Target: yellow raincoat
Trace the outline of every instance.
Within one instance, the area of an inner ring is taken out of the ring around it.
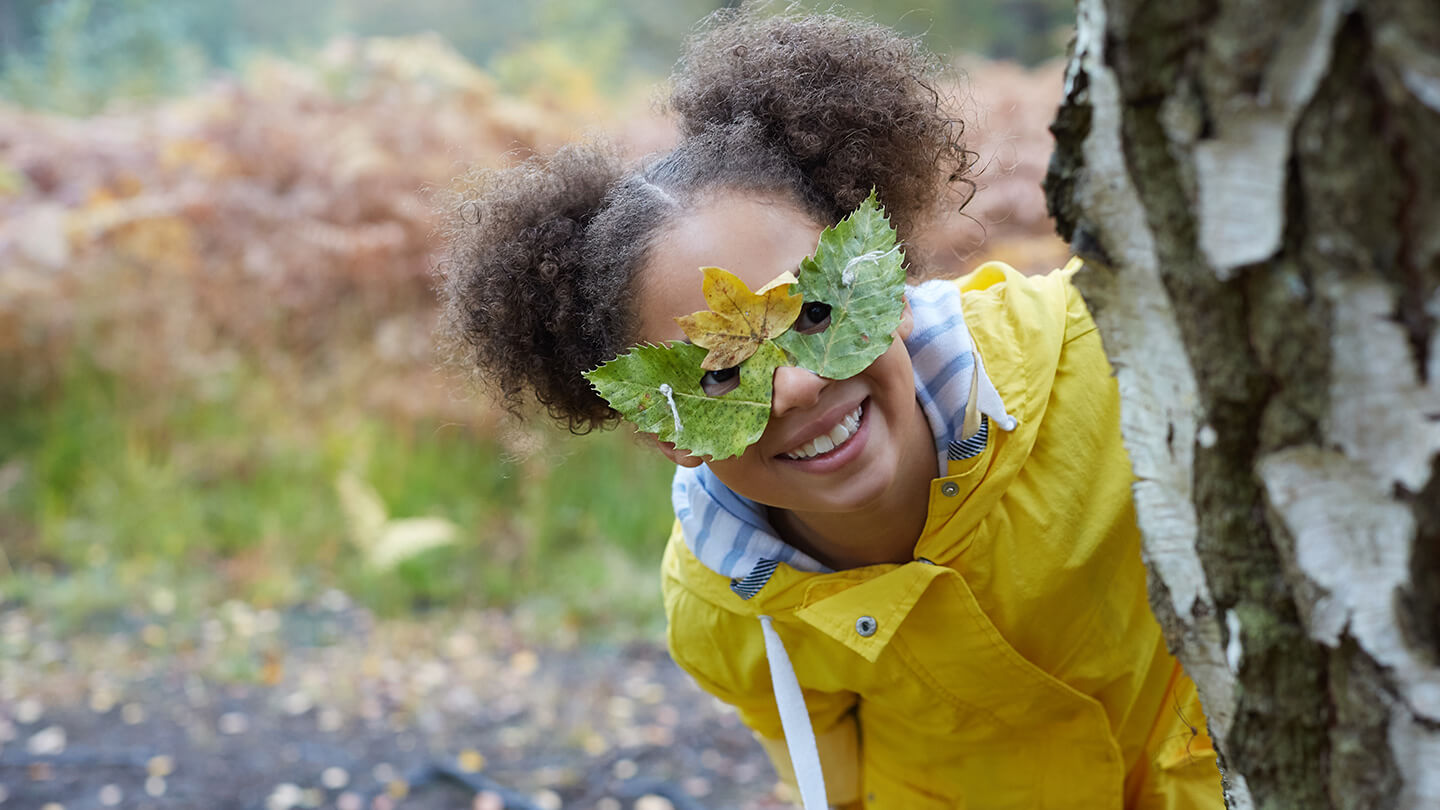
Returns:
[[[1069,280],[1079,263],[1045,277],[1027,277],[994,262],[961,279],[965,320],[994,386],[1020,424],[1011,432],[994,430],[980,455],[948,463],[948,475],[932,481],[927,522],[910,563],[809,574],[782,564],[753,599],[738,599],[728,579],[708,569],[689,551],[677,525],[665,553],[663,575],[671,654],[705,689],[733,706],[770,752],[783,778],[791,775],[758,617],[768,615],[791,657],[819,745],[830,804],[858,801],[875,810],[926,810],[930,808],[1223,808],[1220,779],[1193,684],[1168,653],[1148,603],[1131,496],[1131,470],[1119,436],[1119,395],[1094,324]]]

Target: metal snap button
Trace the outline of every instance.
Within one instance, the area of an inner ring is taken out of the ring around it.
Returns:
[[[863,637],[869,637],[874,635],[878,628],[878,623],[874,617],[868,615],[859,617],[856,621],[855,625],[855,629],[858,634]]]
[[[959,489],[958,484],[952,481],[947,481],[941,484],[941,493],[947,497],[953,497],[958,493]]]

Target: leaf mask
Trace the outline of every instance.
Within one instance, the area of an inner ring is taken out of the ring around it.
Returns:
[[[638,428],[693,454],[719,460],[738,455],[760,438],[769,419],[774,372],[780,365],[797,365],[829,379],[845,379],[863,371],[888,349],[903,316],[905,271],[896,236],[873,193],[838,225],[823,230],[815,254],[802,260],[797,277],[786,272],[754,293],[736,276],[717,267],[703,268],[702,288],[709,309],[675,319],[691,342],[639,346],[585,374],[597,393]]]

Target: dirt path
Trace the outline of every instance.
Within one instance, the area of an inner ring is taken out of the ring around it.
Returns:
[[[503,614],[487,612],[380,624],[337,593],[318,604],[277,614],[230,603],[191,621],[122,618],[105,628],[59,637],[51,621],[14,607],[0,611],[0,810],[86,810],[115,807],[214,810],[284,810],[308,807],[388,810],[592,808],[596,810],[784,807],[770,796],[774,772],[730,711],[699,691],[654,642],[604,645],[560,641],[544,648],[525,643],[527,635]]]

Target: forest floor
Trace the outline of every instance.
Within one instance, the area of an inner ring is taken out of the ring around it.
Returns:
[[[532,645],[519,621],[495,611],[379,621],[336,591],[313,604],[277,613],[228,602],[207,615],[179,620],[120,618],[108,626],[56,633],[58,623],[13,607],[0,612],[0,808],[78,810],[108,807],[222,810],[284,810],[307,807],[378,810],[599,808],[603,810],[784,807],[773,795],[774,771],[731,711],[700,691],[655,641],[587,643],[576,634]]]

